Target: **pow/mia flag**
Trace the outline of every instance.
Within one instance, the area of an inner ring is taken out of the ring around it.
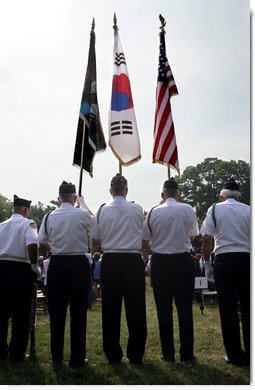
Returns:
[[[92,29],[90,35],[90,44],[88,62],[82,97],[81,101],[79,118],[78,122],[75,147],[73,161],[73,165],[81,167],[90,174],[91,178],[93,175],[93,162],[95,153],[106,150],[106,145],[102,127],[101,124],[97,97],[96,64],[95,42],[94,21],[93,18]],[[82,162],[82,145],[84,150],[83,155],[83,160]]]

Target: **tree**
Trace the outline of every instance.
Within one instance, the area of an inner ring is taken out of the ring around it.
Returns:
[[[178,182],[181,193],[182,201],[187,203],[195,208],[199,222],[201,223],[205,216],[207,210],[213,203],[218,202],[219,194],[223,187],[224,183],[233,176],[239,185],[243,203],[250,204],[250,164],[242,160],[234,161],[224,161],[217,158],[210,157],[207,158],[196,166],[188,166],[184,171],[181,177],[175,177],[175,180]]]
[[[45,207],[44,206],[41,202],[38,202],[38,203],[34,205],[32,204],[31,206],[30,213],[29,217],[35,221],[39,229],[43,216],[52,208],[49,205]],[[0,223],[6,220],[11,217],[12,213],[13,202],[8,199],[2,195],[0,193]]]
[[[32,205],[31,205],[29,217],[34,220],[37,225],[38,228],[38,230],[40,226],[44,215],[51,209],[51,206],[44,207],[44,205],[40,202],[36,203],[38,204]]]
[[[12,202],[8,199],[2,195],[0,193],[0,222],[2,222],[6,220],[11,216],[12,212]]]

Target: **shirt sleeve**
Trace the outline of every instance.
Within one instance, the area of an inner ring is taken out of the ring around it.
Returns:
[[[31,220],[27,227],[25,234],[26,246],[33,244],[37,244],[38,242],[37,228],[36,227],[35,222]],[[34,225],[34,227],[30,226],[33,225]]]
[[[213,237],[214,237],[215,233],[215,227],[212,216],[212,206],[208,209],[206,217],[204,220],[200,229],[200,233],[204,236],[205,235],[209,235]]]
[[[198,235],[199,233],[199,228],[197,219],[195,211],[194,211],[192,207],[193,219],[193,223],[192,221],[190,236],[193,237]]]
[[[142,235],[142,239],[145,240],[151,240],[151,232],[148,225],[148,218],[149,214],[148,213],[145,219],[143,224]]]
[[[91,226],[91,230],[90,234],[92,238],[98,239],[100,238],[99,233],[99,226],[97,220],[97,212],[92,222]]]
[[[45,220],[47,213],[43,218],[39,231],[38,238],[38,242],[44,243],[48,243],[49,242],[49,238],[45,231]]]

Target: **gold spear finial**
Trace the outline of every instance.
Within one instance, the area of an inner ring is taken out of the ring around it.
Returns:
[[[117,19],[116,14],[114,11],[113,24],[114,22],[113,28],[115,29],[119,28],[117,26]]]
[[[95,21],[94,16],[92,22],[91,30],[94,31],[95,27]]]
[[[161,23],[161,27],[160,28],[162,32],[165,32],[165,29],[164,28],[166,24],[166,22],[163,16],[160,14],[159,17]]]

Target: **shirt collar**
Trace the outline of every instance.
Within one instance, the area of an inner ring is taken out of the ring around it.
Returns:
[[[177,199],[172,198],[167,198],[165,202],[166,203],[178,202],[175,200]]]
[[[234,198],[227,198],[224,202],[230,203],[234,203],[239,202]]]
[[[68,202],[63,202],[60,207],[63,208],[68,208],[75,207],[73,205]]]
[[[126,199],[124,197],[119,195],[120,196],[116,196],[113,198],[113,202],[123,202],[124,201],[125,203]]]
[[[22,216],[22,215],[14,213],[13,215],[12,213],[11,219],[25,218]]]

